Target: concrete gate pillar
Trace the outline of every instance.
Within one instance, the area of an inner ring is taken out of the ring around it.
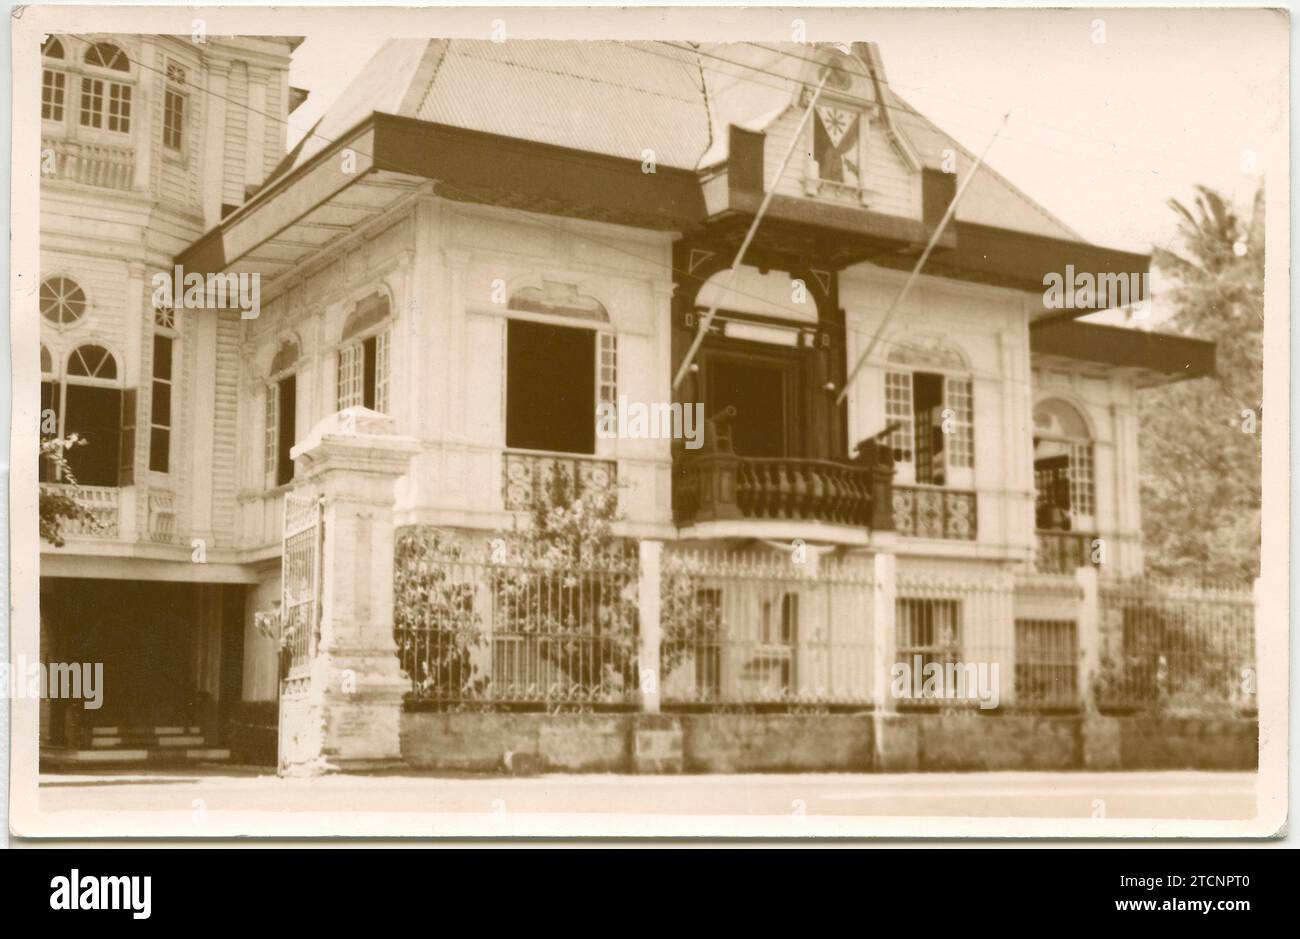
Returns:
[[[394,435],[392,420],[366,408],[351,408],[324,419],[291,451],[301,483],[298,491],[321,499],[323,538],[320,542],[319,637],[307,684],[291,708],[281,703],[281,773],[295,774],[377,768],[400,761],[400,723],[403,695],[410,685],[400,668],[393,633],[394,484],[407,471],[418,444],[413,438]]]

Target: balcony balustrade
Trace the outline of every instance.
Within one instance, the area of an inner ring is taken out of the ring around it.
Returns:
[[[41,167],[43,176],[105,188],[129,191],[133,185],[135,161],[134,149],[59,138],[43,138]]]

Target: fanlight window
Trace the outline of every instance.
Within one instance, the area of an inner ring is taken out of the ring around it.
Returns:
[[[40,310],[45,319],[59,326],[71,325],[81,319],[85,312],[87,304],[85,292],[75,281],[67,277],[57,276],[49,278],[42,282],[40,290]]]
[[[68,358],[65,375],[61,381],[54,378],[52,366],[41,382],[43,433],[48,435],[77,436],[85,444],[70,449],[66,454],[69,469],[79,485],[111,487],[130,484],[133,475],[135,394],[133,390],[124,391],[117,383],[119,372],[114,356],[102,346],[90,344],[77,347]],[[60,468],[42,464],[42,479],[59,477]],[[47,353],[43,351],[41,369],[45,372]],[[53,426],[46,427],[46,414]]]
[[[67,372],[69,376],[115,380],[117,376],[117,367],[115,359],[106,348],[96,345],[84,345],[74,350],[69,359]]]
[[[129,64],[126,56],[118,46],[110,43],[95,43],[87,50],[84,60],[87,65],[125,72],[129,71]]]
[[[47,348],[43,345],[40,346],[40,366],[42,375],[54,373],[53,357]]]
[[[605,323],[609,321],[609,315],[604,305],[594,297],[579,293],[576,285],[559,282],[545,281],[541,287],[527,286],[519,289],[510,296],[508,306],[509,310],[568,317]]]
[[[42,54],[44,57],[61,59],[65,58],[64,48],[60,40],[53,36],[48,36],[43,43],[42,48]]]

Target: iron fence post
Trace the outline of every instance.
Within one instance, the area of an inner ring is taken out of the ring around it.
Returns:
[[[660,590],[661,578],[662,542],[642,539],[639,543],[638,603],[639,609],[639,681],[641,710],[646,713],[660,713],[660,651],[662,635],[660,616],[661,595]]]

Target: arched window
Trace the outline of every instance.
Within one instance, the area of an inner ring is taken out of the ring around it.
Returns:
[[[125,81],[114,77],[98,77],[94,74],[82,75],[80,91],[79,122],[81,126],[123,134],[130,134],[132,99],[132,86]],[[129,78],[130,69],[127,57],[119,47],[110,43],[95,43],[89,47],[84,57],[85,66],[113,73],[125,73]]]
[[[66,361],[63,383],[49,382],[48,404],[55,412],[59,436],[75,435],[86,442],[68,449],[67,461],[77,483],[89,486],[118,486],[124,426],[134,428],[134,411],[134,395],[127,400],[119,381],[120,370],[113,354],[102,346],[89,344],[74,349]],[[48,396],[43,386],[43,400]]]
[[[65,116],[66,90],[67,73],[61,69],[47,67],[42,69],[42,120],[62,122]],[[63,60],[65,55],[62,43],[55,36],[48,36],[42,46],[42,57],[51,60]]]
[[[292,482],[294,465],[290,452],[296,440],[296,369],[300,356],[299,346],[293,339],[284,339],[271,362],[265,394],[264,447],[264,472],[267,487],[275,487]]]
[[[42,442],[58,436],[58,407],[59,399],[57,375],[53,356],[43,343],[40,348],[41,390],[40,435]],[[39,465],[39,480],[43,482],[52,480],[55,475],[46,460],[42,458]]]
[[[1092,531],[1095,527],[1095,492],[1094,447],[1085,419],[1073,405],[1058,399],[1051,399],[1038,404],[1034,411],[1034,462],[1036,497],[1036,526],[1045,530]]]
[[[386,414],[389,408],[389,300],[381,294],[375,294],[360,302],[344,324],[337,358],[336,385],[338,411],[349,407],[362,406]]]
[[[80,377],[114,381],[117,377],[117,364],[112,354],[102,346],[94,345],[86,345],[75,348],[68,360],[67,373],[70,377]]]
[[[40,310],[43,317],[48,321],[58,326],[69,326],[80,320],[86,311],[87,301],[85,292],[73,279],[62,276],[54,276],[45,279],[41,285],[39,295]]]
[[[85,65],[104,68],[116,71],[129,72],[129,64],[126,56],[120,48],[112,43],[102,42],[91,45],[84,56]]]
[[[898,469],[898,482],[967,488],[973,485],[974,452],[974,415],[973,386],[965,356],[939,338],[930,342],[914,341],[895,345],[888,357],[889,365],[884,376],[885,422],[897,425],[890,439]]]
[[[542,280],[541,286],[524,286],[509,297],[508,308],[512,313],[539,314],[575,321],[570,327],[511,315],[506,328],[506,446],[513,448],[569,453],[596,453],[595,423],[592,418],[597,405],[617,403],[617,346],[607,307],[597,298],[580,292],[576,284]]]

